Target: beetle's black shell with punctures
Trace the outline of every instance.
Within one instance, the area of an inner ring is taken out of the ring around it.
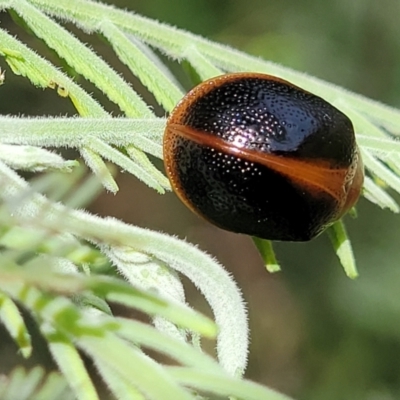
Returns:
[[[208,135],[214,135],[235,146],[264,153],[306,160],[323,160],[335,168],[351,167],[356,155],[356,143],[351,121],[342,113],[323,99],[284,81],[245,76],[217,84],[203,95],[188,98],[186,108],[179,107],[179,116],[171,115],[170,120]],[[334,198],[322,191],[311,190],[264,165],[246,160],[234,154],[223,152],[210,146],[195,142],[184,136],[175,135],[168,147],[171,154],[166,158],[173,163],[173,186],[179,187],[180,197],[184,196],[184,201],[199,214],[223,229],[271,240],[305,241],[315,237],[334,221],[338,213]]]

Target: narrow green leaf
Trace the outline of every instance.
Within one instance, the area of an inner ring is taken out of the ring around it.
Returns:
[[[345,113],[351,120],[355,130],[356,134],[357,142],[362,146],[365,144],[372,143],[369,141],[378,140],[386,140],[390,139],[390,138],[383,128],[377,125],[369,119],[373,116],[371,115],[366,115],[353,107],[350,103],[343,99],[340,99],[339,103]]]
[[[128,157],[118,150],[98,139],[93,137],[88,137],[85,142],[85,147],[105,158],[124,169],[126,171],[134,175],[145,183],[150,187],[157,190],[160,194],[165,192],[165,189],[158,183],[159,171],[156,171],[157,178],[153,178],[155,168],[153,165],[151,173],[148,172],[148,166],[143,168],[142,164],[135,163]]]
[[[381,162],[371,155],[370,152],[363,148],[362,155],[363,161],[366,167],[374,174],[388,184],[388,185],[399,193],[400,193],[400,177],[393,172],[386,166]]]
[[[101,157],[98,154],[88,147],[80,147],[80,153],[88,166],[94,173],[106,189],[115,194],[119,189],[117,184],[108,168]]]
[[[73,393],[67,386],[67,384],[63,376],[60,374],[53,372],[46,376],[45,381],[38,391],[34,394],[30,400],[52,400],[56,399],[63,400],[75,400]]]
[[[188,48],[185,55],[188,61],[196,71],[202,80],[206,80],[214,77],[223,74],[222,70],[218,68],[211,62],[201,53],[198,50],[195,46]]]
[[[153,94],[158,102],[166,110],[170,112],[184,95],[182,91],[171,81],[170,76],[164,75],[164,69],[160,67],[160,60],[157,64],[142,51],[144,45],[136,42],[134,38],[130,40],[121,30],[108,20],[105,20],[100,26],[101,31],[106,37],[114,49],[119,59],[126,64],[129,68]]]
[[[181,384],[195,389],[201,392],[208,392],[216,395],[225,397],[232,396],[245,400],[291,400],[290,398],[271,389],[249,381],[235,379],[222,374],[214,374],[216,373],[196,369],[181,367],[166,367],[169,374]]]
[[[88,204],[100,194],[103,189],[99,180],[96,175],[90,175],[85,181],[80,183],[67,198],[64,197],[63,201],[66,206],[70,208],[78,208]],[[52,193],[48,196],[53,200]]]
[[[23,356],[27,358],[31,355],[32,351],[32,345],[30,336],[24,321],[17,307],[13,301],[7,296],[3,293],[0,292],[0,319],[6,328],[10,335],[14,340],[19,347]]]
[[[389,208],[392,212],[397,213],[400,211],[399,207],[395,200],[381,187],[377,184],[370,178],[367,175],[364,179],[364,189],[363,196],[372,202],[376,204],[382,208]]]
[[[31,146],[19,146],[3,144],[0,144],[0,159],[8,165],[15,169],[19,169],[37,172],[43,171],[49,169],[58,169],[66,172],[70,172],[72,168],[78,166],[79,162],[72,160],[65,160],[59,155],[47,150]]]
[[[373,114],[368,117],[362,113],[356,110],[351,108],[351,106],[346,106],[345,111],[350,118],[351,118],[357,133],[357,141],[364,151],[369,151],[386,163],[397,175],[400,175],[400,143],[398,139],[393,139],[380,124],[385,125],[384,121],[378,125],[373,123],[369,118],[374,118]]]
[[[108,387],[117,400],[147,400],[132,384],[132,380],[128,380],[117,372],[108,364],[103,362],[102,359],[99,363],[95,358],[95,365],[99,373],[102,377],[105,383]]]
[[[277,272],[281,270],[280,266],[276,258],[271,241],[263,239],[256,237],[252,237],[253,241],[257,248],[262,258],[266,268],[268,272],[272,273]]]
[[[357,137],[357,141],[360,146],[372,152],[382,156],[387,157],[393,153],[400,153],[400,141],[392,139],[386,138],[382,138],[372,137],[365,135],[358,134]]]
[[[177,400],[194,400],[189,392],[180,387],[174,382],[160,365],[123,340],[112,334],[108,334],[103,337],[82,337],[78,340],[78,344],[89,356],[95,360],[96,364],[104,364],[115,371],[128,383],[139,389],[148,398],[154,400],[176,399]]]
[[[64,334],[44,325],[40,329],[47,339],[50,351],[60,370],[74,392],[77,399],[82,400],[100,400],[92,381],[87,371],[83,361],[76,348]]]
[[[353,279],[358,277],[358,274],[355,260],[350,240],[348,237],[343,221],[339,220],[334,223],[333,225],[328,228],[327,232],[330,239],[338,257],[343,267],[345,272],[348,277]]]
[[[192,310],[190,308],[175,304],[168,303],[163,299],[155,295],[140,291],[125,283],[117,280],[111,280],[107,278],[94,278],[86,280],[87,287],[91,289],[94,293],[104,297],[110,301],[119,303],[127,306],[136,308],[150,315],[159,315],[164,317],[168,320],[180,326],[199,333],[204,336],[212,338],[216,336],[217,330],[215,325],[211,320]]]
[[[124,318],[118,318],[119,325],[118,334],[134,343],[164,354],[185,365],[209,371],[221,372],[221,368],[216,361],[206,354],[184,342],[175,339],[165,334],[160,332],[150,325]]]
[[[146,155],[142,151],[131,145],[128,145],[125,149],[132,160],[138,164],[158,182],[160,186],[167,190],[171,190],[171,186],[168,178],[155,168]]]

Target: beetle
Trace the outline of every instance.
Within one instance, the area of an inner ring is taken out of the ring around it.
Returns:
[[[171,113],[167,121],[163,142],[163,150],[165,169],[173,189],[181,200],[194,212],[223,229],[271,240],[292,241],[306,241],[315,237],[340,218],[357,202],[363,183],[364,171],[352,124],[348,117],[325,100],[282,79],[261,73],[231,73],[207,80],[188,92]]]

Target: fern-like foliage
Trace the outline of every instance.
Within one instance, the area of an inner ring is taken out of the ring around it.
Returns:
[[[99,3],[85,0],[0,0],[0,10],[7,10],[18,16],[35,36],[39,38],[76,72],[93,84],[118,106],[124,117],[112,117],[99,102],[58,68],[4,30],[0,28],[0,53],[13,73],[26,77],[37,87],[57,90],[59,95],[70,100],[81,118],[25,118],[0,115],[0,243],[2,247],[0,275],[0,319],[24,356],[29,357],[32,350],[30,333],[20,312],[20,306],[29,311],[47,343],[51,354],[74,396],[79,399],[89,400],[102,398],[82,358],[83,353],[90,358],[112,395],[119,399],[192,399],[211,396],[280,400],[287,397],[267,388],[242,379],[247,360],[248,332],[246,312],[240,291],[228,273],[212,258],[188,243],[166,235],[129,225],[111,218],[100,218],[79,209],[99,190],[98,180],[108,191],[117,192],[118,187],[113,175],[112,164],[130,173],[160,193],[170,189],[168,180],[151,162],[147,155],[162,158],[162,136],[166,119],[159,118],[125,80],[91,49],[80,41],[59,22],[69,21],[87,33],[103,35],[116,55],[153,95],[166,112],[170,112],[183,95],[181,86],[162,62],[156,51],[180,62],[186,61],[201,79],[235,71],[258,71],[278,76],[327,99],[352,119],[368,174],[364,188],[364,196],[381,207],[399,212],[398,206],[385,189],[389,187],[400,193],[400,144],[396,139],[400,132],[400,112],[317,79],[250,56],[164,24]],[[355,262],[344,225],[339,221],[328,233],[348,276],[356,276]],[[179,274],[187,276],[202,293],[212,308],[215,321],[211,321],[191,309],[187,303]],[[14,382],[31,394],[38,388],[38,379],[34,374],[13,373],[6,379],[8,390],[16,390]],[[113,315],[109,307],[111,303],[139,310],[152,318],[152,325]],[[94,174],[82,182],[85,169],[75,160],[65,160],[48,148],[75,148]],[[271,271],[279,268],[270,243],[255,241]],[[217,361],[201,351],[199,337],[217,338]],[[41,171],[58,169],[29,183],[18,174],[17,170]],[[168,366],[147,355],[147,348],[163,354],[176,361],[177,366]],[[126,281],[113,277],[114,268],[125,277]],[[5,72],[0,72],[0,84],[7,84]]]

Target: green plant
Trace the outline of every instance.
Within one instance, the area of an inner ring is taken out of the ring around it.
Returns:
[[[117,105],[126,118],[112,118],[104,107],[63,72],[0,28],[0,53],[14,73],[25,76],[37,87],[55,89],[61,97],[69,98],[82,118],[25,118],[0,116],[0,243],[2,247],[0,278],[0,318],[26,358],[32,351],[30,334],[15,302],[30,312],[48,344],[51,354],[76,397],[80,399],[97,399],[99,395],[82,359],[81,352],[89,356],[110,390],[119,399],[187,399],[206,394],[237,397],[245,399],[284,399],[288,397],[242,379],[247,360],[248,332],[246,313],[240,291],[228,273],[213,259],[189,244],[169,236],[128,225],[111,218],[100,218],[80,210],[99,189],[98,180],[110,192],[118,192],[112,169],[106,160],[135,175],[147,185],[161,193],[169,189],[169,183],[146,155],[162,158],[161,143],[165,119],[156,117],[152,110],[110,66],[55,20],[70,21],[88,33],[98,33],[106,39],[118,57],[147,88],[166,111],[170,111],[184,94],[179,85],[153,49],[181,62],[186,62],[201,80],[226,72],[252,70],[279,76],[325,98],[347,114],[353,120],[367,172],[363,195],[380,206],[398,213],[398,205],[382,187],[380,181],[400,193],[400,146],[396,139],[400,124],[400,112],[316,79],[255,58],[191,34],[110,6],[83,0],[1,0],[0,9],[9,10],[18,21],[56,53],[76,73],[91,82]],[[193,311],[185,301],[183,287],[176,272],[186,275],[199,289],[213,308],[215,323]],[[353,254],[343,224],[339,222],[329,232],[340,259],[350,277],[356,275]],[[119,303],[152,316],[155,327],[133,320],[112,315],[108,303]],[[75,148],[94,174],[84,179],[85,169],[75,160],[66,160],[45,148]],[[200,351],[200,338],[217,336],[218,362]],[[146,355],[142,348],[156,350],[178,361],[179,367],[167,366]],[[257,243],[270,269],[277,269],[277,264],[270,243]],[[18,169],[32,171],[58,170],[27,182],[17,173]],[[114,276],[114,266],[127,279],[125,283]],[[2,73],[0,84],[8,77]]]

